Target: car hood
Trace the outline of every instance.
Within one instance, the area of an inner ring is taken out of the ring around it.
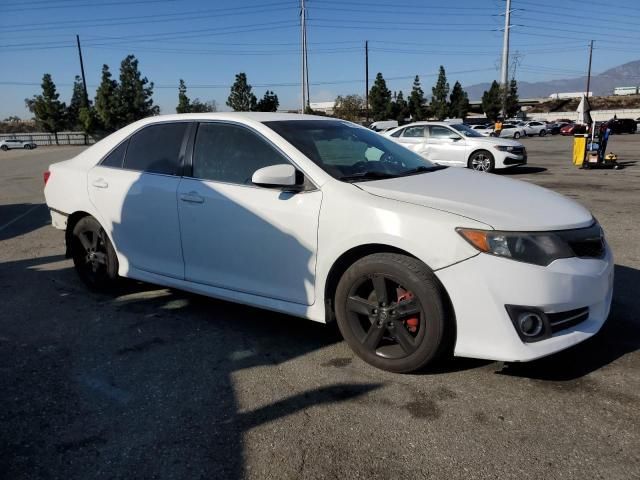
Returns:
[[[359,188],[373,195],[444,211],[479,221],[499,230],[542,231],[576,228],[589,226],[593,221],[591,213],[578,203],[562,195],[524,181],[513,180],[495,175],[454,168],[447,168],[442,170],[416,175],[389,179],[356,183]]]
[[[490,146],[496,145],[520,147],[523,146],[520,142],[515,141],[497,137],[466,137],[468,141],[485,145]]]

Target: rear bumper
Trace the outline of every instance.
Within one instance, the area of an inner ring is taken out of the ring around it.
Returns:
[[[62,230],[66,230],[67,226],[68,214],[52,208],[49,208],[50,212],[52,221],[52,225],[56,228]]]
[[[597,333],[604,323],[609,313],[613,288],[613,258],[609,247],[603,259],[587,259],[573,258],[558,260],[546,267],[538,266],[482,254],[436,272],[451,299],[455,311],[457,326],[457,335],[455,355],[460,356],[505,361],[529,361],[555,353],[581,342]],[[584,321],[555,333],[549,338],[533,343],[526,343],[521,340],[507,311],[505,305],[523,305],[535,307],[546,313],[564,312],[589,307],[589,315]]]

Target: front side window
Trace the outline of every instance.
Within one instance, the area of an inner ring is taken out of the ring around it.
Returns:
[[[360,181],[401,176],[431,171],[439,168],[417,154],[386,137],[344,121],[334,120],[288,120],[267,122],[263,123],[281,136],[308,158],[333,177],[345,181]]]
[[[391,137],[397,138],[401,136],[403,133],[405,129],[400,129],[398,130],[392,134],[391,133]]]
[[[130,138],[124,161],[124,168],[150,173],[173,175],[177,174],[180,161],[180,153],[188,122],[178,122],[176,123],[165,123],[148,126],[137,132]]]
[[[446,139],[450,137],[455,133],[451,131],[451,130],[445,127],[439,126],[431,126],[430,129],[430,136],[431,138],[440,139]]]
[[[251,179],[255,171],[266,166],[289,163],[285,157],[266,141],[255,133],[244,127],[228,124],[212,122],[199,125],[196,137],[193,158],[193,177],[208,180],[239,184],[251,185]]]

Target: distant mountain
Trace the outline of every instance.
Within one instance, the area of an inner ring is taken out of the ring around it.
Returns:
[[[615,87],[640,85],[640,59],[610,69],[597,75],[592,75],[590,89],[594,95],[611,95]],[[586,85],[586,75],[582,77],[541,82],[518,82],[518,91],[520,98],[534,98],[547,97],[553,93],[585,91]],[[465,87],[470,100],[480,100],[484,92],[489,89],[491,83],[482,83]]]

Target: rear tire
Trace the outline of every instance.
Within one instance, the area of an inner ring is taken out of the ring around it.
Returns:
[[[546,132],[547,134],[546,129],[545,131],[544,129],[540,131],[539,136],[542,137],[546,136]]]
[[[8,150],[8,146],[6,145],[2,145],[0,148],[1,150],[6,151]]]
[[[422,368],[439,357],[447,348],[447,335],[445,298],[440,284],[428,267],[417,259],[399,254],[380,253],[367,256],[357,261],[347,270],[338,283],[335,298],[335,309],[338,326],[345,340],[356,354],[366,362],[380,369],[398,373],[408,373]]]
[[[25,146],[24,144],[24,149],[29,150],[31,149],[31,146],[27,144]]]
[[[109,291],[116,285],[118,277],[118,260],[114,249],[106,233],[97,220],[89,215],[79,220],[74,227],[71,236],[71,252],[76,270],[80,278],[92,291]]]

